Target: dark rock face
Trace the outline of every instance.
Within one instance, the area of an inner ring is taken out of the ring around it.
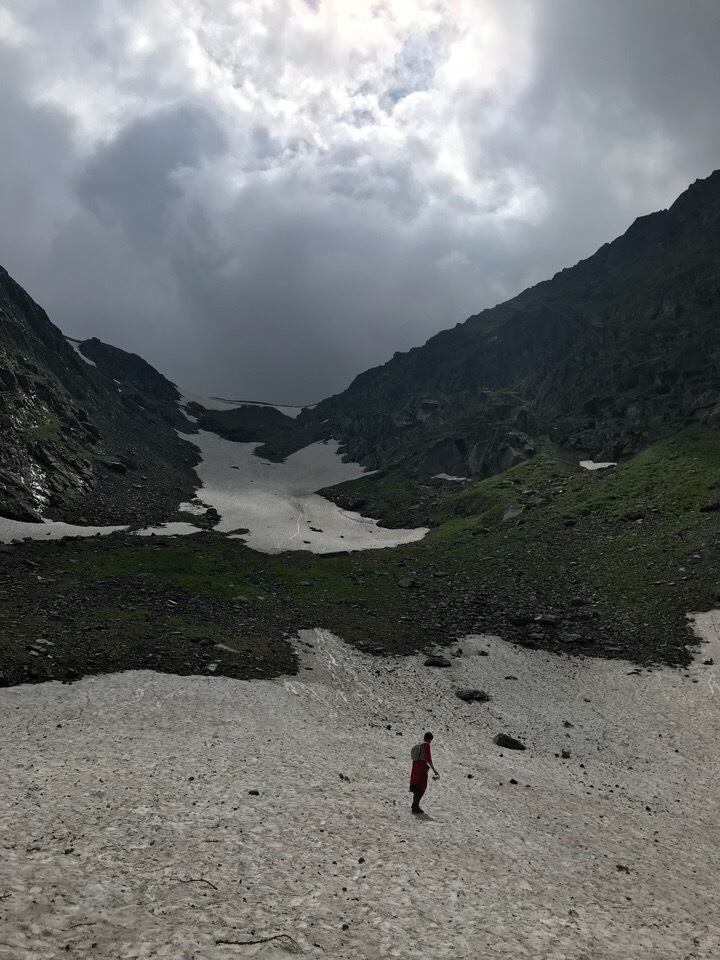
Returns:
[[[340,438],[351,458],[375,469],[401,465],[422,478],[438,473],[484,477],[501,472],[534,455],[536,439],[548,434],[559,445],[589,459],[616,461],[629,456],[673,429],[689,422],[720,426],[720,343],[717,332],[717,264],[720,257],[720,170],[692,185],[669,209],[638,219],[623,236],[599,249],[595,255],[518,296],[430,339],[424,346],[396,355],[384,366],[361,373],[346,391],[303,414],[307,424],[326,422],[327,435]]]
[[[522,751],[526,750],[526,746],[520,741],[507,734],[501,733],[496,735],[493,742],[497,745],[504,748],[509,749]]]
[[[82,342],[80,357],[39,306],[0,267],[0,517],[36,522],[43,516],[80,523],[161,522],[174,516],[179,501],[190,499],[198,484],[193,468],[198,459],[197,450],[177,436],[174,428],[192,429],[178,409],[179,394],[176,388],[142,359],[95,340]],[[145,483],[136,485],[126,473],[140,469]]]
[[[418,476],[429,478],[439,474],[447,474],[451,476],[466,476],[468,472],[465,441],[461,438],[457,439],[451,438],[444,438],[435,442],[427,452],[417,467]]]

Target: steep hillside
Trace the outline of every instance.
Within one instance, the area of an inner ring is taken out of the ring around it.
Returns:
[[[42,516],[82,523],[157,522],[176,516],[178,502],[189,498],[198,484],[193,469],[198,457],[195,448],[179,439],[174,428],[182,424],[186,432],[193,427],[178,413],[178,390],[143,360],[93,339],[80,344],[68,341],[24,290],[0,267],[0,516],[38,522]]]
[[[548,436],[561,447],[600,460],[622,460],[679,427],[698,422],[720,426],[720,170],[694,184],[667,210],[638,219],[622,237],[602,247],[594,256],[509,300],[433,337],[424,346],[394,356],[386,365],[360,374],[344,393],[326,400],[304,418],[327,423],[326,429],[342,440],[350,457],[374,468],[402,466],[418,477],[430,477],[438,473],[482,477],[497,473],[535,454],[539,437]]]

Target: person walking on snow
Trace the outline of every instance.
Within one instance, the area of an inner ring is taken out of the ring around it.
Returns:
[[[411,752],[412,766],[410,784],[410,791],[413,795],[412,813],[421,815],[424,811],[420,808],[419,803],[427,788],[428,776],[428,768],[432,769],[436,779],[439,775],[432,762],[430,744],[433,739],[433,733],[426,732],[422,743],[413,747]]]

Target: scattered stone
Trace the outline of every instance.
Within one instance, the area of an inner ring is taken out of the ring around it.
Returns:
[[[507,675],[503,678],[506,680],[518,680],[518,677],[514,675]]]
[[[508,521],[518,517],[525,511],[525,505],[521,504],[510,504],[505,510],[503,514],[503,521]]]
[[[257,790],[249,790],[248,792],[250,796],[259,796],[259,791]]]
[[[564,759],[569,759],[571,755],[570,751],[567,749],[562,749],[561,752],[561,758]]]
[[[566,720],[563,722],[563,726],[566,728],[573,728],[574,726],[572,723]]]
[[[509,622],[511,626],[521,627],[525,626],[529,626],[535,622],[535,618],[533,616],[525,615],[520,615],[509,618]]]
[[[434,655],[430,655],[424,662],[425,667],[444,668],[448,668],[452,666],[450,660],[442,656]]]
[[[418,582],[413,578],[407,577],[405,578],[401,578],[398,582],[398,586],[404,589],[409,589],[418,587]]]
[[[705,660],[703,662],[704,665],[714,665],[714,658],[709,658]]]
[[[536,617],[535,620],[536,623],[542,626],[554,627],[557,626],[557,618],[551,615],[547,614],[541,614]]]
[[[509,782],[514,785],[518,785],[518,782],[515,778],[511,778]]]
[[[524,751],[527,747],[521,742],[512,736],[502,733],[496,735],[493,742],[499,746],[508,749]]]
[[[717,501],[712,501],[700,507],[700,512],[715,512],[720,511],[720,500],[715,500]]]
[[[479,650],[477,655],[480,656],[486,657],[490,655],[489,654],[488,651],[483,650]]]
[[[469,703],[481,703],[488,702],[491,698],[486,692],[476,689],[466,688],[468,689],[460,689],[456,691],[456,696],[463,701]]]

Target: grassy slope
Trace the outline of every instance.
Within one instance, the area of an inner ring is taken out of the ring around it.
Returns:
[[[324,626],[370,648],[402,652],[449,640],[473,630],[495,632],[526,645],[606,656],[626,656],[642,662],[687,660],[685,613],[710,606],[719,598],[720,513],[699,510],[720,494],[720,435],[704,428],[690,428],[654,446],[612,471],[588,473],[548,442],[535,459],[497,477],[434,495],[419,512],[434,525],[424,541],[390,550],[326,556],[298,553],[274,556],[254,553],[238,542],[207,533],[184,539],[144,541],[124,535],[87,541],[24,545],[3,560],[0,602],[0,671],[15,683],[28,663],[37,679],[47,676],[48,662],[27,652],[38,635],[55,638],[51,675],[61,675],[62,662],[81,673],[140,666],[201,673],[210,661],[220,663],[216,671],[234,676],[273,675],[294,669],[294,656],[282,637],[304,626]],[[356,481],[366,500],[373,502],[372,485],[385,500],[391,489],[404,510],[417,492],[387,476]],[[549,627],[514,624],[510,621],[548,613],[559,622]],[[511,503],[526,507],[516,519],[502,519]],[[211,640],[231,648],[218,652]]]

